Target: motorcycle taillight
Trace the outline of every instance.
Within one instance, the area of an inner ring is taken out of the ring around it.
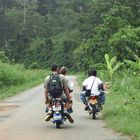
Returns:
[[[97,99],[97,96],[90,96],[90,99],[94,100]]]

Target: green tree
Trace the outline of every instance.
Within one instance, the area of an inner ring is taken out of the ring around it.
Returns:
[[[39,38],[32,40],[31,45],[32,46],[28,48],[26,53],[25,60],[24,62],[26,67],[33,68],[33,67],[40,68],[48,68],[46,67],[50,66],[50,61],[52,60],[50,60],[52,56],[53,47],[52,45],[52,41],[50,39],[46,39]]]
[[[4,51],[0,51],[0,62],[4,63],[8,63],[9,62],[8,57],[5,56],[5,52]]]
[[[122,28],[115,34],[109,39],[109,45],[111,49],[111,54],[117,56],[119,60],[123,61],[124,59],[135,60],[135,55],[139,56],[140,52],[140,28],[134,28],[128,27],[126,28]]]
[[[123,66],[123,63],[121,62],[117,62],[117,57],[115,56],[111,58],[110,58],[108,54],[105,54],[106,66],[109,73],[110,78],[112,79],[114,74],[114,72],[115,72],[119,69],[122,64]]]

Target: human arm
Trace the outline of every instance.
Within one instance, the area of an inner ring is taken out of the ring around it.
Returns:
[[[69,93],[73,92],[72,88],[71,90],[70,88],[71,87],[68,87]]]
[[[102,90],[103,92],[104,88],[103,85],[105,84],[101,83],[98,85],[98,90]]]
[[[87,90],[85,85],[84,87],[83,85],[83,91],[86,91]]]
[[[63,93],[65,93],[67,97],[67,101],[68,99],[70,102],[71,98],[69,90],[67,86],[65,86],[64,89],[65,92]]]
[[[65,95],[66,93],[67,100],[71,100],[70,91],[68,85],[68,81],[64,76],[60,77],[62,78],[62,82],[64,90]]]
[[[82,86],[84,92],[85,91],[87,90],[87,79],[85,79],[82,84],[83,88]]]
[[[48,99],[48,91],[49,90],[45,89],[45,104],[47,104],[49,100]]]
[[[49,101],[48,94],[48,84],[49,78],[48,76],[45,80],[44,85],[44,87],[45,91],[44,89],[45,97],[45,103],[46,105]]]

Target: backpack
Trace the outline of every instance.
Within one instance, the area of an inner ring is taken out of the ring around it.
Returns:
[[[61,96],[63,89],[62,84],[60,78],[61,77],[57,74],[54,74],[50,75],[50,76],[48,84],[48,91],[53,98],[57,98]]]

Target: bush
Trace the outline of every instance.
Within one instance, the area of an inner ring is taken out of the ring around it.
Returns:
[[[139,117],[140,113],[139,90],[140,91],[139,83],[140,79],[140,73],[137,75],[133,74],[133,72],[128,70],[124,70],[126,71],[122,71],[116,74],[114,79],[112,82],[110,94],[107,97],[107,101],[105,107],[105,111],[104,113],[105,117],[111,126],[121,132],[132,135],[136,137],[136,139],[139,139],[140,137],[139,131],[140,129],[139,121],[140,121]],[[119,124],[118,122],[119,119]]]
[[[34,71],[32,70],[26,70],[23,65],[11,65],[7,63],[1,63],[0,61],[0,85],[1,87],[4,86],[18,85],[30,82],[34,80],[36,80],[41,77],[45,76],[45,75],[44,71],[38,70],[39,71],[35,70]]]

